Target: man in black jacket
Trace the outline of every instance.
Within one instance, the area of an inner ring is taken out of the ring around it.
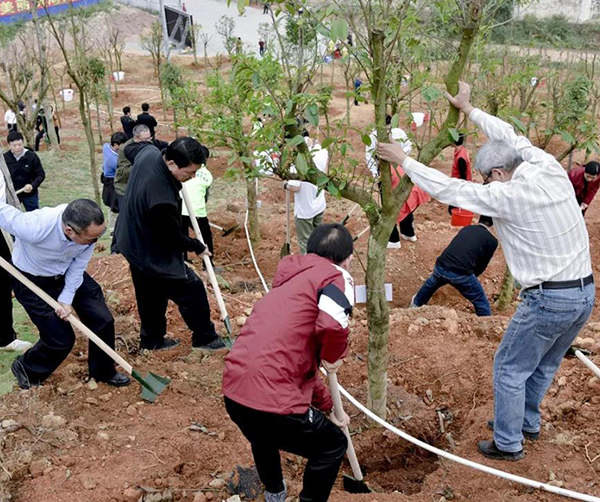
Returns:
[[[225,347],[218,336],[210,319],[210,309],[205,289],[201,279],[184,263],[183,254],[187,250],[202,256],[211,254],[199,240],[191,238],[181,229],[181,199],[179,195],[183,183],[194,176],[196,172],[206,161],[206,148],[193,138],[185,137],[174,141],[162,152],[151,144],[137,154],[120,212],[120,223],[115,230],[118,249],[129,262],[141,321],[140,347],[152,350],[163,350],[177,346],[180,341],[165,336],[167,327],[166,314],[168,299],[177,304],[184,320],[193,333],[192,344],[194,348],[217,350]]]
[[[491,316],[491,309],[485,292],[477,277],[486,269],[498,246],[498,241],[492,234],[490,230],[493,224],[492,218],[481,216],[478,224],[463,228],[454,238],[437,260],[432,274],[423,285],[417,294],[412,299],[410,307],[419,307],[425,305],[439,288],[446,284],[450,284],[454,287],[467,299],[473,303],[477,316]]]
[[[141,105],[142,113],[137,116],[137,124],[146,125],[149,129],[153,139],[155,135],[155,128],[158,124],[156,120],[149,112],[150,105],[148,103],[144,103]]]
[[[127,106],[123,108],[123,115],[120,119],[123,129],[123,130],[129,140],[133,137],[133,129],[137,124],[135,120],[131,115],[131,107]]]
[[[38,188],[45,179],[45,173],[40,160],[36,153],[24,147],[24,139],[22,134],[12,130],[8,135],[9,150],[3,154],[12,179],[15,191],[21,191],[18,195],[20,201],[24,206],[27,212],[39,209],[39,201]]]

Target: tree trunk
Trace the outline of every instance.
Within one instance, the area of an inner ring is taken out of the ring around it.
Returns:
[[[94,99],[95,101],[97,124],[98,131],[99,143],[101,145],[103,144],[103,140],[101,130],[101,123],[100,114],[99,101],[97,95],[96,95]]]
[[[51,148],[59,151],[61,150],[55,128],[54,117],[54,111],[46,116],[47,129],[46,133],[50,141]],[[44,100],[45,110],[49,110],[49,108]]]
[[[111,92],[110,77],[108,83],[107,95],[106,95],[108,111],[109,124],[111,133],[111,135],[114,134],[113,112],[114,112]]]
[[[256,178],[246,178],[247,199],[248,217],[248,229],[251,241],[254,246],[258,244],[260,240],[259,218],[257,204],[257,195]]]
[[[514,289],[514,280],[512,275],[508,267],[506,265],[501,291],[498,300],[498,310],[501,311],[506,310],[510,305],[512,301]]]
[[[94,196],[97,203],[101,206],[101,199],[95,152],[95,145],[92,128],[87,114],[85,90],[80,87],[79,89],[79,109],[81,121],[85,131],[90,157],[90,170],[94,192]]]

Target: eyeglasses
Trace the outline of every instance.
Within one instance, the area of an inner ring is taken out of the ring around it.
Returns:
[[[497,169],[503,169],[500,167],[493,167],[490,171],[486,178],[484,179],[483,184],[484,185],[485,185],[489,184],[491,176],[492,176],[494,170]]]
[[[106,226],[105,229],[95,238],[87,238],[82,236],[80,232],[77,231],[74,227],[70,226],[69,226],[82,240],[88,244],[92,244],[96,243],[106,232],[107,230]]]

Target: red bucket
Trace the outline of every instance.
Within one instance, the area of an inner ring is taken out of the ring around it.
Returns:
[[[463,227],[471,225],[474,214],[473,212],[468,211],[458,208],[452,209],[451,226],[458,226]]]

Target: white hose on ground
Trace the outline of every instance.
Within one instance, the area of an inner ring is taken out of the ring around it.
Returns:
[[[576,350],[575,353],[576,357],[587,367],[596,375],[596,377],[600,378],[600,368],[597,366],[579,350]]]
[[[489,467],[463,458],[432,446],[411,436],[382,419],[367,408],[357,400],[340,385],[339,389],[341,393],[352,404],[367,416],[385,428],[409,442],[439,456],[471,468],[511,481],[535,488],[567,497],[588,502],[600,502],[600,498],[593,496],[569,490],[548,484],[526,478]],[[245,229],[251,256],[256,270],[262,282],[264,289],[268,294],[269,290],[255,259],[247,227],[248,211],[246,211]],[[322,367],[320,368],[324,375],[328,375]],[[587,365],[584,359],[577,355],[583,362]]]

